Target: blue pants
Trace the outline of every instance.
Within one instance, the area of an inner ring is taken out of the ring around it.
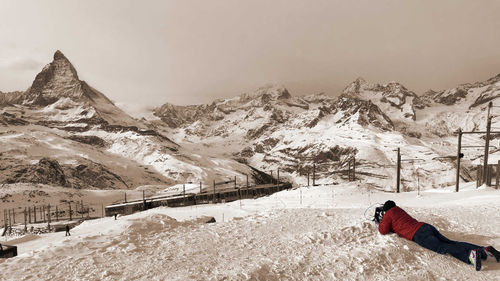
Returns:
[[[464,242],[454,241],[450,240],[444,236],[433,226],[428,224],[424,224],[418,229],[413,238],[413,241],[425,248],[441,254],[449,254],[458,259],[468,264],[470,263],[468,259],[471,251],[481,247],[476,245]]]

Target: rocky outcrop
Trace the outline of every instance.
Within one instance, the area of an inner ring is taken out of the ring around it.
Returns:
[[[15,183],[22,182],[26,183],[47,184],[68,187],[70,186],[62,167],[57,161],[49,158],[41,158],[38,163],[30,165],[18,165],[9,167],[9,166],[2,168],[3,172],[2,183]]]
[[[125,181],[119,176],[113,173],[106,168],[102,165],[94,162],[90,162],[85,164],[81,164],[73,168],[68,169],[70,177],[69,178],[72,187],[76,188],[80,188],[87,189],[91,187],[99,189],[128,189],[129,187]]]
[[[342,117],[336,123],[345,123],[352,119],[354,116],[358,119],[354,121],[363,126],[371,125],[384,131],[394,130],[394,125],[390,118],[376,105],[372,101],[368,100],[364,100],[350,97],[350,96],[343,95],[337,100],[336,107],[337,111],[342,111]]]
[[[420,98],[414,93],[401,84],[396,82],[392,82],[385,84],[369,84],[362,78],[358,78],[344,89],[342,93],[342,97],[350,97],[364,100],[371,101],[378,106],[383,109],[384,113],[392,119],[392,118],[416,120],[416,109],[421,109],[425,106]]]
[[[23,119],[18,117],[14,114],[6,112],[2,112],[0,116],[0,124],[6,126],[12,125],[17,126],[23,126],[29,124],[29,122]]]
[[[82,143],[101,148],[106,146],[106,143],[103,139],[96,136],[77,135],[73,135],[67,138],[70,138],[68,139]]]
[[[76,166],[68,165],[61,165],[57,160],[45,157],[41,159],[35,164],[19,164],[13,159],[10,161],[2,161],[3,166],[0,170],[1,180],[2,183],[24,183],[43,184],[84,189],[126,189],[130,187],[120,176],[112,172],[107,168],[101,164],[90,161]]]
[[[3,106],[10,105],[18,103],[21,98],[23,94],[24,93],[20,91],[10,92],[4,93],[0,91],[0,106]]]
[[[421,98],[426,102],[426,106],[429,106],[433,103],[448,105],[454,105],[466,100],[469,96],[473,95],[473,103],[466,105],[470,108],[477,107],[497,98],[500,97],[500,74],[499,74],[485,81],[479,82],[462,84],[454,88],[438,92],[430,90],[425,93]]]

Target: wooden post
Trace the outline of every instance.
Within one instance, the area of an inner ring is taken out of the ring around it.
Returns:
[[[248,197],[249,189],[249,181],[248,174],[246,174],[246,190],[247,188],[246,192],[246,196]]]
[[[28,207],[28,213],[29,223],[31,224],[32,223],[31,214],[31,207]]]
[[[483,170],[484,168],[483,174],[483,178],[482,183],[488,185],[487,176],[489,150],[489,141],[490,137],[491,123],[490,110],[492,106],[492,102],[490,101],[488,105],[487,125],[486,130],[485,149],[483,161]]]
[[[185,184],[183,184],[183,205],[185,205]]]
[[[15,224],[16,223],[15,218],[15,210],[13,207],[12,209],[13,223]]]
[[[300,205],[302,205],[302,188],[300,188]]]
[[[101,218],[105,217],[104,216],[104,207],[102,203],[101,205]]]
[[[488,164],[488,168],[487,183],[488,186],[491,186],[493,174],[493,169],[492,165]]]
[[[27,229],[27,211],[25,206],[24,211],[24,230],[26,233]]]
[[[351,162],[349,159],[348,166],[348,181],[351,181]]]
[[[309,171],[307,174],[307,185],[309,188],[310,182],[309,177],[310,179]]]
[[[213,203],[215,203],[215,179],[213,182]]]
[[[482,172],[483,170],[482,165],[478,165],[477,170],[477,184],[476,188],[477,188],[482,185]]]
[[[56,220],[58,223],[58,207],[56,204]]]
[[[125,191],[124,197],[125,195],[124,202],[127,203],[127,195]]]
[[[313,186],[315,186],[315,164],[313,164]]]
[[[36,204],[33,209],[34,215],[34,223],[37,223],[36,214]]]
[[[353,181],[357,180],[356,179],[356,171],[355,173],[356,169],[356,160],[355,155],[352,160],[353,162],[353,170],[352,168],[353,176]]]
[[[81,205],[81,210],[80,208],[81,214],[81,219],[83,219],[84,208],[83,205],[83,201],[82,199],[80,203]]]
[[[498,160],[496,168],[496,180],[495,189],[498,189],[499,185],[500,173],[500,160]]]
[[[461,150],[462,131],[460,127],[458,130],[458,140],[457,159],[457,163],[456,182],[456,192],[460,191],[459,190],[460,171],[461,151]]]
[[[279,169],[279,167],[277,170],[277,180],[279,186],[280,183]]]
[[[68,202],[69,208],[69,219],[71,222],[72,218],[72,213],[71,204],[72,203]]]
[[[47,209],[47,215],[48,229],[50,230],[51,217],[50,208],[50,204],[48,204]]]
[[[202,182],[200,180],[200,195],[202,192]]]
[[[400,177],[401,161],[400,149],[398,146],[397,153],[397,193],[401,192],[400,191]]]

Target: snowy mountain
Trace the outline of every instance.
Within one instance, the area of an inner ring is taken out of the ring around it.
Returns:
[[[363,100],[372,100],[385,114],[389,115],[392,120],[396,120],[400,119],[405,120],[407,119],[416,120],[416,110],[424,107],[420,99],[416,94],[397,82],[392,82],[385,84],[369,84],[362,78],[358,78],[344,89],[342,93],[343,96],[347,96],[356,97]]]
[[[301,182],[305,182],[307,173],[311,174],[314,163],[321,182],[334,182],[347,178],[341,172],[347,169],[349,160],[355,157],[358,166],[359,178],[378,188],[393,190],[395,185],[396,149],[401,148],[402,158],[415,160],[403,164],[403,186],[407,189],[416,189],[418,180],[423,186],[436,187],[454,183],[454,162],[453,157],[456,153],[456,136],[454,132],[460,127],[464,130],[484,130],[487,102],[495,99],[500,92],[498,88],[499,75],[484,82],[463,85],[451,90],[439,92],[430,92],[420,97],[400,83],[370,84],[360,77],[348,85],[339,97],[335,98],[321,94],[300,97],[292,96],[284,86],[272,85],[260,88],[251,93],[245,93],[234,98],[218,100],[206,105],[176,106],[168,103],[154,110],[154,114],[162,120],[168,134],[178,143],[202,143],[206,149],[215,155],[224,155],[267,171],[279,169]],[[461,175],[465,180],[471,180],[473,176],[471,171],[478,162],[481,151],[467,151]],[[467,141],[473,144],[481,145],[481,136],[471,136]]]
[[[3,167],[0,171],[0,182],[5,183],[27,182],[79,188],[118,189],[130,189],[141,185],[182,183],[191,181],[208,183],[216,179],[225,179],[236,176],[243,178],[247,174],[251,176],[255,173],[252,168],[229,159],[221,159],[183,148],[164,135],[148,127],[144,122],[135,119],[124,112],[104,95],[79,78],[76,69],[60,51],[56,51],[52,62],[45,66],[35,79],[29,89],[23,92],[0,93],[0,140],[1,144],[0,161]]]

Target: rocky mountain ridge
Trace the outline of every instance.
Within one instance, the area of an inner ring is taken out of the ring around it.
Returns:
[[[31,86],[25,92],[0,93],[0,165],[0,183],[27,182],[49,184],[78,188],[119,189],[135,188],[141,185],[161,185],[186,182],[209,182],[215,179],[255,174],[252,168],[232,160],[220,159],[185,149],[141,120],[134,119],[119,108],[104,95],[79,78],[75,68],[62,52],[56,51],[52,62],[45,66],[35,78]]]
[[[432,159],[456,154],[452,147],[456,145],[455,131],[460,127],[468,131],[484,127],[486,101],[495,99],[500,93],[498,85],[498,75],[484,82],[467,84],[467,94],[459,99],[446,99],[442,93],[450,93],[458,90],[430,92],[420,97],[400,83],[370,84],[360,77],[349,84],[337,98],[324,95],[292,96],[284,86],[265,86],[251,93],[245,93],[234,98],[217,100],[208,105],[178,106],[167,104],[156,109],[154,113],[163,121],[171,137],[178,143],[202,143],[206,149],[231,157],[265,170],[279,168],[298,177],[303,177],[307,170],[311,170],[314,163],[318,164],[318,173],[329,173],[328,180],[340,180],[334,174],[347,168],[349,160],[354,158],[367,167],[365,173],[378,178],[372,182],[376,186],[393,185],[394,173],[385,167],[395,164],[394,151],[398,148],[411,150],[412,155],[429,161],[426,173],[431,174],[433,164],[444,176],[440,179],[428,180],[430,185],[437,186],[450,183],[454,179],[449,171],[454,169],[454,161],[436,161]],[[412,182],[426,169],[421,168],[417,173],[414,167],[408,167],[407,181]],[[470,166],[481,154],[473,151],[470,155]],[[466,171],[463,177],[470,180],[470,172]],[[331,165],[327,168],[322,168],[321,164]],[[473,141],[480,142],[480,135]]]

